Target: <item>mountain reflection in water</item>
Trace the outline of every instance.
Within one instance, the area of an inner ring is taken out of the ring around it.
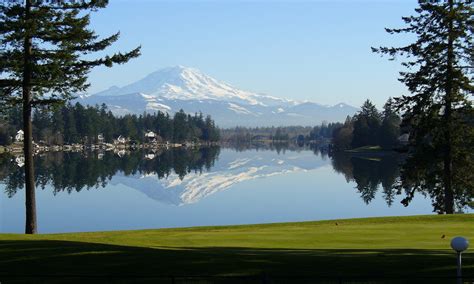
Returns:
[[[114,185],[124,185],[139,191],[152,199],[165,204],[182,205],[196,203],[218,192],[224,191],[242,182],[309,171],[331,165],[335,172],[342,174],[348,183],[355,182],[355,189],[364,203],[369,204],[380,190],[387,206],[392,206],[396,199],[407,193],[397,187],[400,176],[399,166],[405,161],[403,156],[393,153],[381,153],[370,156],[344,153],[335,153],[329,154],[325,148],[313,147],[308,148],[290,144],[277,144],[275,145],[238,145],[225,150],[232,154],[220,156],[221,147],[185,148],[176,148],[152,152],[139,150],[119,154],[112,152],[56,152],[44,153],[35,157],[35,173],[36,183],[39,188],[51,187],[55,195],[61,192],[76,192]],[[23,170],[15,162],[15,156],[5,154],[0,156],[0,180],[4,185],[6,195],[13,198],[23,186]],[[457,208],[466,211],[468,208]]]

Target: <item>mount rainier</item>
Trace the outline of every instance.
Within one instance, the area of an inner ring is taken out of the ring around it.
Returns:
[[[140,80],[123,87],[114,86],[104,91],[91,95],[82,96],[77,99],[79,103],[92,105],[105,103],[114,114],[119,115],[130,113],[140,114],[144,112],[155,112],[159,111],[171,114],[182,109],[188,113],[201,112],[206,115],[210,114],[220,127],[245,126],[262,126],[315,125],[325,121],[331,122],[344,120],[347,115],[353,115],[358,109],[343,103],[332,106],[326,106],[311,102],[302,102],[244,91],[233,87],[226,83],[219,81],[204,74],[197,69],[180,66],[161,69],[152,73]]]

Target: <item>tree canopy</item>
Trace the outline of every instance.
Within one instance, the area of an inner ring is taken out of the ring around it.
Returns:
[[[32,134],[31,116],[33,107],[64,103],[75,95],[85,91],[88,87],[87,76],[91,68],[102,65],[110,67],[114,64],[124,63],[140,54],[140,46],[126,53],[116,53],[110,56],[92,58],[93,54],[104,50],[119,38],[119,33],[101,39],[89,26],[90,22],[90,13],[107,6],[108,0],[64,0],[60,1],[44,0],[13,0],[0,2],[0,102],[4,108],[21,104],[23,117],[25,170],[26,216],[25,233],[37,233],[36,214]]]
[[[0,43],[1,47],[0,56],[0,84],[1,88],[0,99],[7,105],[22,103],[22,88],[25,83],[25,74],[30,77],[28,85],[31,89],[32,97],[31,105],[42,105],[54,102],[62,102],[84,92],[90,86],[87,82],[87,75],[93,67],[104,65],[110,67],[114,64],[124,63],[140,54],[140,46],[126,53],[117,53],[112,55],[90,59],[86,55],[95,53],[103,50],[118,40],[120,32],[101,39],[93,30],[88,27],[90,23],[90,15],[87,11],[96,11],[107,6],[108,1],[102,0],[80,1],[3,1],[0,7]]]
[[[333,144],[336,150],[344,150],[367,146],[380,146],[384,149],[388,150],[392,150],[399,145],[398,139],[400,135],[400,118],[398,114],[392,107],[392,99],[389,99],[385,105],[383,112],[380,112],[370,100],[366,100],[361,107],[361,110],[353,117],[348,116],[344,124],[334,130],[332,134]]]
[[[393,104],[396,109],[403,111],[404,124],[409,125],[411,145],[414,153],[404,166],[400,187],[408,190],[407,203],[412,198],[415,191],[434,192],[445,200],[444,206],[436,208],[438,212],[453,213],[455,208],[453,195],[455,191],[474,191],[474,169],[473,143],[474,139],[472,97],[474,93],[473,77],[474,63],[474,44],[473,40],[474,22],[474,8],[472,0],[419,0],[419,7],[415,9],[416,15],[402,18],[406,27],[385,30],[390,34],[410,34],[416,36],[416,40],[406,46],[373,48],[374,52],[389,56],[393,60],[398,56],[402,58],[404,70],[400,72],[399,80],[406,85],[410,94],[394,98]]]

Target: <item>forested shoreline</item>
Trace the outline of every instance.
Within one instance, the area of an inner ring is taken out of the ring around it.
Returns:
[[[155,134],[155,142],[181,143],[186,142],[217,142],[220,136],[219,130],[214,121],[209,115],[204,117],[202,113],[191,115],[186,113],[182,110],[171,116],[167,113],[157,112],[152,114],[144,113],[140,115],[128,114],[121,116],[115,116],[104,104],[100,106],[84,106],[77,103],[73,105],[69,104],[51,109],[39,109],[33,113],[33,139],[37,142],[42,142],[48,145],[58,145],[78,143],[83,144],[93,144],[101,141],[111,143],[120,136],[125,137],[129,141],[135,141],[139,143],[148,142],[145,134],[151,132]],[[22,129],[22,117],[20,108],[10,108],[0,120],[0,145],[8,145],[14,142],[18,130]]]
[[[245,127],[241,126],[225,129],[221,129],[221,140],[228,142],[246,143],[255,141],[276,142],[292,142],[311,143],[322,142],[320,141],[331,139],[333,131],[343,126],[343,123],[337,122],[324,122],[319,125],[313,126],[285,126],[277,127],[273,126],[267,127]]]
[[[366,100],[362,106],[360,111],[352,116],[347,116],[345,122],[324,122],[319,125],[313,127],[307,126],[267,127],[257,127],[253,128],[245,127],[237,127],[221,130],[221,140],[240,143],[259,142],[295,142],[299,144],[310,144],[331,145],[331,151],[344,151],[366,146],[377,146],[385,150],[390,150],[397,149],[408,141],[404,141],[400,138],[404,131],[408,131],[409,124],[402,126],[402,120],[398,113],[392,108],[392,101],[390,98],[385,105],[383,111],[379,111],[376,107],[370,100]]]
[[[402,133],[407,130],[402,127],[409,128],[409,126],[405,120],[406,125],[402,125],[402,120],[398,113],[393,108],[391,98],[386,103],[381,113],[370,100],[366,100],[357,114],[352,117],[348,116],[343,124],[332,133],[332,142],[335,149],[341,151],[367,146],[378,146],[383,149],[388,150],[392,150],[408,142],[408,137],[404,140],[400,137]]]
[[[346,122],[324,122],[317,126],[255,127],[237,127],[220,130],[210,115],[205,116],[201,113],[187,114],[182,110],[172,115],[163,112],[149,113],[144,113],[140,115],[128,114],[121,116],[115,116],[104,104],[100,106],[84,106],[78,103],[66,105],[54,108],[41,108],[33,113],[33,138],[35,142],[47,145],[58,145],[77,144],[88,145],[100,143],[114,143],[120,137],[127,143],[175,143],[238,143],[242,144],[254,142],[312,144],[327,145],[333,151],[342,151],[370,145],[378,146],[386,150],[391,150],[399,146],[401,118],[391,107],[389,100],[381,113],[368,99],[361,107],[361,111],[353,116],[347,116]],[[22,124],[21,111],[17,108],[10,108],[0,119],[0,145],[10,145],[15,142],[15,137]],[[150,132],[154,133],[153,141],[146,135]]]

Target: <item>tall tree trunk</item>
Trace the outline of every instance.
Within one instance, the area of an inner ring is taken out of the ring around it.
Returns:
[[[444,180],[445,214],[454,214],[454,195],[452,185],[452,140],[451,136],[452,120],[452,106],[453,84],[453,63],[454,59],[453,40],[453,19],[451,14],[453,11],[453,0],[449,0],[448,3],[449,6],[448,31],[447,60],[445,106],[444,116],[445,130],[444,168]]]
[[[33,234],[37,233],[36,208],[34,173],[33,154],[32,131],[32,108],[31,99],[32,101],[31,88],[32,71],[31,67],[32,47],[32,40],[27,28],[26,28],[24,42],[24,61],[23,84],[22,88],[23,96],[23,119],[24,141],[25,171],[25,201],[26,211],[25,234]],[[28,21],[30,16],[31,0],[26,0],[25,11],[25,20]]]

